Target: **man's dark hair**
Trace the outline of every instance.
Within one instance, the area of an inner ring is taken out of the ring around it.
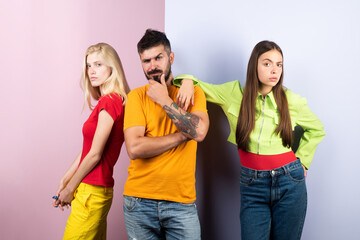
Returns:
[[[165,34],[165,33],[155,30],[151,29],[147,29],[144,35],[138,43],[137,46],[138,52],[139,54],[143,53],[147,49],[161,45],[163,45],[165,50],[169,55],[171,51],[171,46],[169,41]]]

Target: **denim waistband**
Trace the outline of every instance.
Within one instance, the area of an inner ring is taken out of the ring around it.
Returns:
[[[248,168],[241,166],[241,174],[250,175],[256,177],[266,178],[275,176],[283,174],[287,174],[290,171],[297,168],[302,167],[302,165],[299,158],[297,160],[278,168],[270,170],[256,170]]]

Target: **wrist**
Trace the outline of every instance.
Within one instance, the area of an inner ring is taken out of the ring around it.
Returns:
[[[159,103],[163,108],[165,105],[170,107],[171,103],[172,105],[173,100],[168,96],[163,99],[164,100],[159,101]]]
[[[65,189],[67,189],[67,191],[72,192],[74,192],[77,186],[76,186],[70,182],[66,185]]]
[[[182,142],[182,143],[187,141],[188,139],[188,137],[186,136],[181,132],[178,133],[179,137],[179,141]]]
[[[193,80],[186,78],[184,79],[182,79],[180,83],[181,83],[181,85],[185,83],[193,83]]]

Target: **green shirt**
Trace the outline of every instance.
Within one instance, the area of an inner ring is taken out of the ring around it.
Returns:
[[[279,122],[279,115],[273,92],[271,92],[264,97],[259,93],[256,102],[256,120],[254,130],[250,135],[249,148],[249,152],[262,155],[274,155],[288,152],[292,149],[283,146],[281,138],[279,134],[275,134],[274,132]],[[321,122],[312,111],[308,108],[306,99],[301,97],[287,89],[285,89],[289,107],[289,111],[293,130],[296,125],[302,126],[304,133],[300,141],[296,155],[301,161],[304,166],[308,169],[313,158],[317,144],[321,142],[325,135],[324,129]],[[237,80],[230,82],[218,85],[211,84],[200,81],[190,75],[179,75],[174,80],[174,85],[179,86],[180,81],[185,78],[191,79],[201,87],[206,96],[206,100],[220,106],[223,110],[229,122],[231,132],[227,140],[236,145],[236,130],[238,117],[244,89]]]

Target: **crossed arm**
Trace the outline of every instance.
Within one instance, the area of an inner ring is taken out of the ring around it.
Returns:
[[[145,126],[135,126],[129,128],[124,131],[125,141],[127,149],[128,154],[131,159],[146,158],[154,157],[179,145],[186,141],[187,141],[187,137],[181,133],[175,133],[159,137],[149,137],[145,136]]]
[[[145,136],[145,126],[140,126],[130,127],[124,131],[127,150],[130,158],[133,159],[154,157],[177,146],[190,139],[200,142],[204,139],[207,133],[209,125],[209,119],[206,113],[199,111],[189,113],[182,109],[169,97],[166,85],[163,78],[161,84],[155,81],[149,80],[149,86],[147,94],[153,101],[162,106],[165,111],[176,126],[180,132],[158,137],[149,137]]]

